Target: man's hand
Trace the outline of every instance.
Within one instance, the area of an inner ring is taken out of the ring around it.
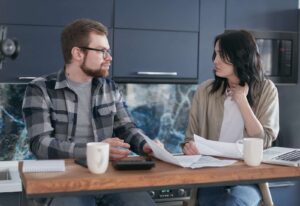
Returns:
[[[108,138],[102,141],[108,143],[110,146],[110,151],[109,157],[110,155],[110,160],[118,160],[122,159],[126,157],[130,154],[130,149],[129,151],[130,146],[129,144],[124,142],[125,141],[116,137],[112,137],[114,138]]]
[[[143,147],[143,149],[144,153],[149,154],[149,155],[153,152],[151,148],[148,143],[145,143]],[[156,144],[162,148],[164,148],[164,144],[160,141],[158,139],[154,139],[156,140],[153,140]]]
[[[198,150],[194,141],[192,141],[185,143],[185,144],[183,148],[183,153],[186,155],[199,155],[200,153]]]

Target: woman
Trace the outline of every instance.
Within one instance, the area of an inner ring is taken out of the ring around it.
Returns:
[[[183,146],[183,152],[188,155],[201,154],[197,149],[193,140],[193,135],[196,134],[205,138],[212,140],[227,142],[235,142],[245,137],[261,137],[264,141],[264,147],[269,147],[276,138],[279,131],[279,112],[278,93],[275,85],[264,77],[259,52],[254,37],[247,31],[241,30],[220,34],[215,39],[213,57],[215,79],[206,81],[199,86],[194,96],[189,117],[189,124],[186,133],[186,137]],[[258,205],[261,200],[261,195],[257,185],[241,185],[243,186],[217,187],[204,188],[198,191],[198,202],[201,206],[206,205]]]

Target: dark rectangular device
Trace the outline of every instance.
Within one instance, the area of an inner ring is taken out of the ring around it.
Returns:
[[[112,164],[115,169],[120,170],[145,170],[150,169],[155,166],[155,162],[150,159],[129,159],[127,160],[123,160],[113,161]],[[87,164],[86,159],[75,159],[75,163],[87,168]]]
[[[123,160],[113,161],[112,164],[115,169],[120,170],[145,170],[150,169],[155,166],[155,165],[154,161],[147,159],[131,159],[127,160]]]
[[[86,159],[75,159],[75,163],[87,168],[87,163]]]

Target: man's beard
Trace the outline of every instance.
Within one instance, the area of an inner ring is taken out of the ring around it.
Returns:
[[[109,71],[107,70],[101,69],[101,67],[95,70],[90,68],[86,66],[86,59],[84,59],[84,61],[80,66],[81,70],[87,75],[91,77],[97,78],[100,77],[107,77],[109,75]]]

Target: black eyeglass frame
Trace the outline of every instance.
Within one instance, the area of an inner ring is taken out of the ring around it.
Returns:
[[[111,57],[112,54],[110,49],[107,49],[109,50],[102,48],[104,49],[100,49],[88,47],[77,47],[81,49],[96,51],[101,52],[103,53],[103,57],[106,58],[108,57],[108,53]]]

